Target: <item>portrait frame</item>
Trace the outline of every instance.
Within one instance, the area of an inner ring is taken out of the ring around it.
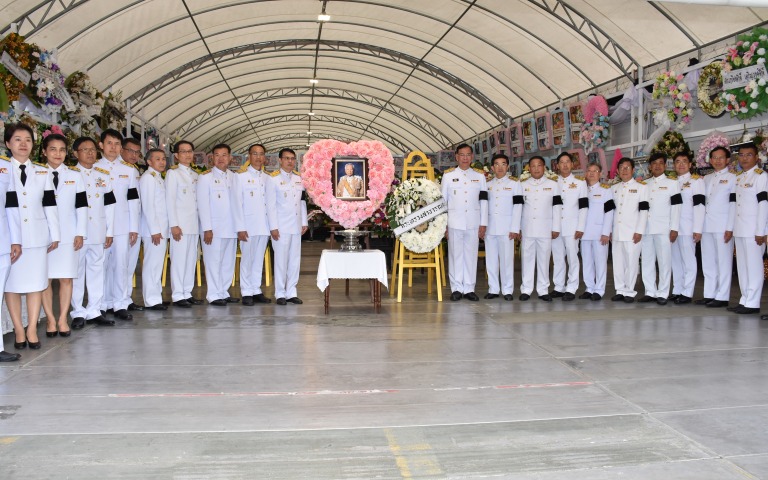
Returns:
[[[575,175],[584,175],[586,171],[588,164],[588,156],[583,148],[573,148],[566,151],[573,157],[573,164],[572,173]],[[608,173],[605,165],[601,164],[602,170],[601,174],[601,178],[607,177]]]
[[[570,131],[571,144],[575,145],[577,144],[581,144],[580,135],[584,121],[583,104],[582,102],[577,102],[568,106]]]
[[[510,126],[508,136],[510,151],[512,157],[522,157],[524,153],[523,145],[522,128],[521,123],[515,123]]]
[[[535,118],[528,118],[523,121],[522,126],[522,135],[524,143],[524,147],[523,149],[525,153],[533,153],[538,151],[538,146],[536,134],[535,122]]]
[[[568,111],[564,109],[555,109],[551,114],[552,132],[553,146],[556,148],[561,148],[570,146],[571,142],[570,131],[570,116]]]
[[[332,158],[331,174],[332,174],[334,189],[334,197],[339,200],[348,201],[363,201],[368,199],[367,195],[369,178],[369,172],[368,159],[364,157],[350,156],[341,156]],[[353,165],[353,175],[361,177],[362,185],[359,192],[352,192],[358,195],[344,197],[341,188],[347,188],[341,186],[340,182],[346,175],[346,165]]]
[[[543,114],[535,117],[536,134],[537,138],[539,151],[543,151],[552,149],[552,139],[551,118],[549,112]]]

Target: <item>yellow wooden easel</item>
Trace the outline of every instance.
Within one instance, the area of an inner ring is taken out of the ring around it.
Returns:
[[[442,243],[433,250],[426,253],[415,253],[408,250],[400,241],[396,239],[392,264],[390,296],[394,296],[397,291],[397,301],[402,302],[402,285],[404,270],[408,269],[408,287],[412,287],[412,273],[414,268],[423,268],[428,270],[428,277],[427,292],[432,294],[432,280],[436,282],[438,301],[442,301],[442,286],[446,285],[444,261]],[[402,181],[415,178],[426,178],[433,181],[435,180],[434,170],[429,159],[423,152],[413,150],[404,161]]]

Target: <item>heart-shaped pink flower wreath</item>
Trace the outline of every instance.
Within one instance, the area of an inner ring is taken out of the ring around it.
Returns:
[[[301,172],[302,182],[309,197],[330,217],[346,228],[354,228],[370,217],[380,207],[391,187],[395,171],[393,157],[387,148],[379,141],[360,141],[347,144],[339,141],[327,139],[314,143],[303,157]],[[343,156],[356,156],[368,159],[368,189],[366,193],[367,199],[362,201],[346,201],[335,198],[332,177],[332,158]]]

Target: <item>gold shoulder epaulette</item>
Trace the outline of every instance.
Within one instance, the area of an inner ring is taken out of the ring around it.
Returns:
[[[693,179],[698,179],[703,178],[700,175],[696,174],[692,174],[691,177]]]
[[[170,166],[170,170],[173,170],[178,169],[179,165],[177,164],[173,165],[171,168]]]
[[[122,160],[121,163],[125,165],[133,168],[137,170],[138,170],[138,167],[134,164],[129,163],[124,160]]]
[[[247,173],[247,169],[244,169],[242,168],[238,170],[234,173],[241,174]]]
[[[93,169],[100,173],[107,174],[105,175],[110,175],[110,172],[106,170],[99,167],[93,167]]]
[[[271,172],[269,174],[270,176],[275,177],[279,175],[280,173],[280,169],[278,169]]]
[[[298,176],[300,176],[300,172],[296,170],[293,170],[292,173]]]
[[[761,174],[765,172],[761,169],[757,168],[756,170],[755,168],[755,172],[758,174]]]
[[[74,166],[68,166],[69,169],[73,171],[80,172],[80,169],[78,167]]]
[[[485,175],[485,171],[483,169],[475,168],[473,167],[472,169],[477,172],[482,174]]]
[[[743,172],[744,174],[744,170],[742,170],[737,173],[735,174],[738,176],[742,174]]]
[[[644,185],[646,185],[645,181],[641,180],[637,180],[636,179],[637,183]]]
[[[200,172],[199,175],[206,175],[212,172],[212,170],[205,170],[207,171]]]
[[[457,167],[452,167],[448,169],[443,172],[443,174],[446,174],[453,171]]]
[[[10,159],[4,156],[0,156],[0,160],[2,160],[6,162],[9,162],[10,164]]]
[[[512,175],[509,175],[508,178],[513,181],[518,181],[518,178]]]
[[[529,176],[523,179],[520,179],[521,182],[527,181],[529,179],[533,177]]]
[[[151,171],[150,174],[154,177],[156,177],[156,173],[155,171]]]
[[[248,161],[242,165],[237,171],[236,173],[241,173],[246,172],[249,166],[250,166],[250,162]]]
[[[610,189],[611,187],[611,186],[605,183],[600,183],[600,186],[605,189]]]
[[[48,165],[45,163],[33,161],[32,163],[35,165],[45,168],[48,168]]]
[[[583,176],[575,176],[573,177],[577,179],[578,180],[585,181],[585,177]]]

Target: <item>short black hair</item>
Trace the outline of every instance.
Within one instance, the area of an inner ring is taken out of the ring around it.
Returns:
[[[294,150],[289,148],[284,148],[279,151],[279,158],[282,158],[284,153],[289,152],[296,156],[296,154]]]
[[[138,140],[132,137],[125,137],[121,142],[121,147],[126,149],[127,145],[132,144],[141,148],[141,142]]]
[[[219,143],[219,144],[214,145],[212,149],[211,150],[212,153],[220,149],[226,149],[229,155],[231,152],[231,147],[227,144],[223,143]]]
[[[4,139],[5,142],[9,142],[17,130],[24,130],[28,132],[34,143],[34,138],[35,138],[33,129],[29,126],[23,123],[19,122],[14,124],[9,124],[5,126]]]
[[[623,162],[624,163],[629,163],[632,169],[636,168],[635,167],[635,162],[631,159],[627,157],[622,157],[619,161],[617,165],[617,168],[621,166]]]
[[[144,159],[146,163],[147,162],[153,153],[159,152],[162,153],[165,157],[165,152],[163,149],[159,148],[153,148],[151,149],[146,152]]]
[[[693,162],[693,158],[691,152],[684,150],[679,152],[678,152],[674,155],[673,160],[679,157],[685,157],[688,161],[692,163]]]
[[[266,147],[263,144],[257,143],[256,144],[250,145],[247,151],[249,155],[251,153],[251,149],[255,147],[260,147],[264,150],[265,154],[267,151]]]
[[[528,162],[529,167],[531,163],[531,162],[535,160],[540,160],[544,166],[546,166],[546,162],[542,156],[537,155],[532,157],[531,157]]]
[[[711,159],[715,151],[723,151],[725,155],[726,159],[730,159],[731,153],[729,149],[723,146],[717,146],[710,151],[708,157]]]
[[[87,142],[91,142],[94,146],[94,148],[97,147],[97,143],[93,138],[86,136],[81,136],[76,139],[73,143],[72,148],[75,151],[79,150],[79,148],[83,143]]]
[[[757,146],[754,142],[750,141],[745,143],[741,145],[740,146],[738,151],[740,152],[745,149],[752,149],[755,153],[756,155],[759,151],[759,150]]]
[[[661,152],[655,152],[650,155],[648,162],[649,164],[659,159],[663,159],[665,162],[667,157],[665,153]]]
[[[462,143],[458,145],[455,150],[455,153],[458,154],[461,149],[468,148],[473,152],[473,150],[471,146],[466,143]]]
[[[185,144],[189,145],[192,150],[194,151],[194,147],[193,143],[187,140],[181,140],[177,142],[176,142],[173,147],[173,153],[179,153],[179,150],[180,146]]]
[[[116,138],[122,142],[123,138],[122,134],[116,130],[111,128],[103,131],[100,136],[100,140],[103,144],[107,136],[112,136],[110,137]]]
[[[591,162],[587,165],[587,169],[591,166],[596,166],[601,174],[602,172],[602,168],[603,168],[600,162],[594,161],[592,162]]]
[[[562,153],[558,155],[556,159],[558,163],[560,162],[561,158],[566,157],[573,163],[574,160],[572,155],[570,153],[566,152],[562,152]]]
[[[509,160],[508,156],[502,153],[497,153],[492,156],[491,162],[492,166],[495,160],[500,158],[504,159],[508,166],[509,164]]]

